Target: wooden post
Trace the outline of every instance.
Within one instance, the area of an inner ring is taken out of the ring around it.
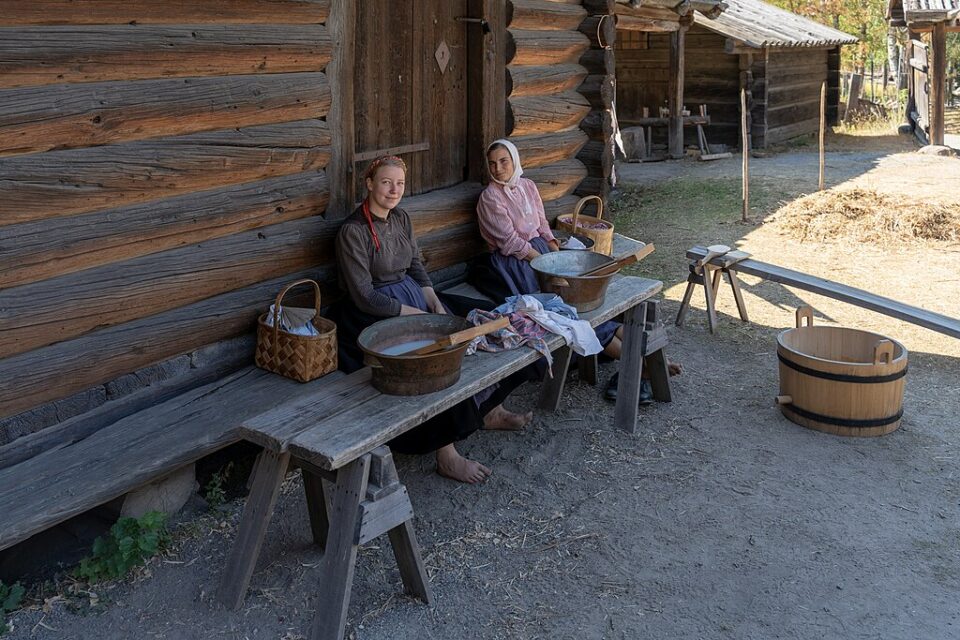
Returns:
[[[933,58],[930,73],[930,132],[929,141],[931,145],[943,145],[945,134],[945,94],[946,72],[946,27],[944,22],[939,22],[934,25],[931,41],[931,51]]]
[[[331,136],[331,158],[327,168],[330,193],[327,218],[343,218],[353,210],[355,197],[354,188],[353,157],[355,150],[354,109],[354,66],[357,3],[350,0],[331,0],[327,25],[328,32],[333,45],[333,56],[326,68],[326,74],[332,90],[332,101],[327,120]]]
[[[471,0],[469,4],[471,16],[485,20],[490,32],[485,33],[480,23],[468,23],[468,45],[471,59],[479,62],[468,70],[470,86],[469,116],[470,128],[468,162],[469,174],[472,180],[485,181],[487,174],[483,153],[485,146],[494,140],[505,136],[506,116],[506,55],[507,47],[506,6],[502,0]]]
[[[749,143],[749,134],[747,125],[748,117],[746,92],[744,88],[741,88],[741,138],[742,160],[742,221],[747,222],[749,218],[749,156],[750,152]]]
[[[684,132],[682,111],[684,98],[685,36],[688,26],[681,21],[681,27],[670,35],[670,51],[669,56],[670,68],[669,72],[668,105],[670,112],[670,116],[668,132],[668,153],[671,158],[682,158],[684,153]]]
[[[820,107],[819,140],[819,190],[823,191],[825,187],[825,144],[826,112],[826,92],[827,86],[825,81],[821,86]]]

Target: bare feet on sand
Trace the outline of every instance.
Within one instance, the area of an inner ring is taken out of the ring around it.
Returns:
[[[522,414],[511,412],[501,404],[494,408],[484,416],[483,423],[483,429],[488,430],[506,430],[517,431],[522,429],[533,420],[533,411]]]
[[[492,470],[481,464],[463,457],[452,444],[440,448],[436,451],[437,471],[440,475],[466,483],[474,484],[484,481],[492,474]]]

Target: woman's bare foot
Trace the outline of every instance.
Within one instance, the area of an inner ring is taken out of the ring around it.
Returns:
[[[488,430],[504,430],[517,431],[522,429],[533,420],[533,411],[522,414],[511,412],[501,404],[494,408],[484,416],[483,423],[483,429]]]
[[[465,458],[455,449],[454,445],[450,444],[441,448],[436,451],[437,471],[440,475],[466,483],[474,484],[484,481],[492,474],[492,470],[477,462]]]
[[[670,376],[675,376],[679,375],[683,372],[683,368],[681,363],[670,361],[668,361],[668,370]]]

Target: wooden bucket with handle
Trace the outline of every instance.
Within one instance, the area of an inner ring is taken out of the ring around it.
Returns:
[[[908,353],[901,343],[878,334],[849,328],[813,326],[813,311],[808,305],[796,311],[796,327],[779,333],[777,350],[779,362],[780,395],[775,399],[785,417],[800,425],[823,432],[844,436],[878,436],[892,432],[900,426]]]

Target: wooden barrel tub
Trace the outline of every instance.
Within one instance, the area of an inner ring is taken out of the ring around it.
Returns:
[[[814,327],[811,307],[802,307],[797,310],[797,327],[779,333],[777,350],[779,362],[780,393],[776,401],[785,417],[801,426],[836,435],[865,437],[884,435],[900,427],[902,415],[902,402],[909,354],[901,343],[875,333],[841,327]]]

